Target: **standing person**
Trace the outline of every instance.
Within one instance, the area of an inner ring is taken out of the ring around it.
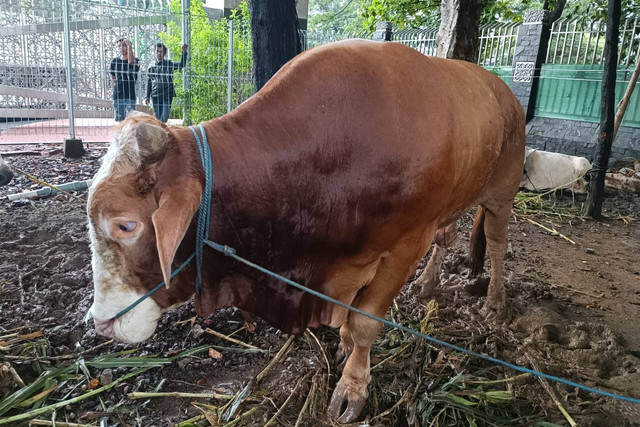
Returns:
[[[169,117],[172,100],[175,95],[175,89],[173,79],[173,72],[181,69],[186,65],[188,45],[184,44],[182,47],[182,56],[180,62],[175,62],[165,59],[167,52],[167,47],[161,43],[156,43],[156,63],[148,69],[148,77],[146,97],[145,101],[148,105],[152,99],[155,117],[159,120],[166,123]]]
[[[131,43],[129,40],[122,38],[116,42],[120,48],[121,58],[115,58],[111,61],[110,68],[110,73],[114,84],[113,91],[113,100],[115,120],[120,121],[124,120],[128,112],[135,109],[136,98],[135,87],[137,80],[140,67],[138,59],[134,55]]]

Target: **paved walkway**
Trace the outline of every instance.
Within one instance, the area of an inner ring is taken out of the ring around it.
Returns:
[[[55,120],[50,120],[23,122],[12,122],[0,123],[0,143],[16,143],[16,144],[28,142],[62,142],[65,138],[69,136],[69,124],[68,119],[59,119]],[[112,129],[115,124],[114,119],[94,118],[89,119],[84,118],[75,120],[75,130],[76,136],[86,142],[109,142]],[[179,125],[182,123],[182,119],[171,119],[168,124]]]

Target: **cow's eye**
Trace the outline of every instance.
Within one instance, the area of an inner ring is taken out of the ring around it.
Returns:
[[[131,232],[135,230],[137,225],[137,223],[135,222],[125,222],[119,224],[119,229],[124,232]]]

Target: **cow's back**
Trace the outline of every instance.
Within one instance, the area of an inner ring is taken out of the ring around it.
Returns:
[[[500,86],[506,86],[498,77],[472,64],[425,56],[403,44],[352,40],[314,48],[300,55],[282,68],[263,89],[231,115],[238,122],[251,122],[252,129],[259,129],[256,142],[268,150],[266,157],[278,164],[280,170],[292,152],[296,153],[297,173],[288,176],[299,181],[299,174],[309,173],[310,181],[317,175],[325,178],[333,187],[342,185],[345,192],[362,191],[363,178],[374,191],[378,201],[381,193],[388,194],[395,210],[399,202],[414,205],[427,217],[440,216],[443,210],[456,211],[470,203],[490,177],[502,147],[505,117],[499,102],[511,102]],[[342,179],[349,174],[357,175],[359,179]],[[284,156],[272,155],[276,151],[288,154]]]

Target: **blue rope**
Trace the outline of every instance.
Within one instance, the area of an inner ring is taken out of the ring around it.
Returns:
[[[593,393],[624,401],[640,404],[640,399],[614,394],[577,383],[572,381],[519,366],[493,357],[488,355],[471,351],[464,348],[422,333],[412,329],[361,310],[302,285],[295,282],[251,262],[237,255],[235,249],[227,246],[218,244],[207,240],[206,244],[216,250],[268,275],[315,296],[351,311],[382,323],[388,326],[405,332],[425,340],[457,351],[472,356],[486,360],[512,369],[520,372],[527,373],[571,386]]]
[[[114,316],[114,318],[118,318],[122,316],[131,310],[139,304],[144,300],[165,286],[165,282],[163,281],[157,285],[142,296],[133,303],[124,309]],[[188,265],[193,259],[195,254],[191,254],[185,262],[181,265],[172,273],[170,278],[172,279]]]
[[[176,270],[172,273],[171,278],[178,274],[195,256],[197,269],[196,284],[196,292],[200,293],[202,286],[202,256],[205,245],[263,273],[319,298],[393,328],[430,342],[452,349],[456,351],[522,372],[557,382],[589,392],[623,401],[640,404],[640,399],[611,393],[558,377],[516,365],[488,355],[471,351],[461,347],[422,333],[407,327],[366,312],[309,288],[251,262],[237,255],[234,248],[208,240],[208,232],[211,212],[210,208],[212,189],[212,165],[210,149],[207,142],[206,134],[203,127],[198,125],[204,141],[202,143],[194,127],[190,128],[196,140],[202,163],[205,176],[205,186],[199,210],[196,240],[196,251]],[[125,314],[149,296],[164,286],[164,281],[115,316],[117,318]]]
[[[203,141],[201,141],[197,131],[194,126],[189,127],[195,138],[197,147],[200,154],[203,170],[205,177],[205,185],[201,200],[198,218],[196,236],[196,247],[195,251],[196,257],[196,266],[197,270],[195,288],[198,295],[201,293],[202,285],[202,265],[203,261],[204,241],[208,238],[208,234],[210,221],[210,211],[213,175],[211,155],[210,149],[204,127],[201,124],[197,126],[202,135]]]

